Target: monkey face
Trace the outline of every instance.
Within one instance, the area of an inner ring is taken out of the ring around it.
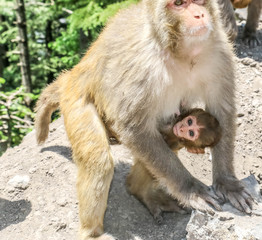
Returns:
[[[212,29],[211,18],[208,10],[206,6],[208,1],[209,0],[170,0],[167,6],[173,16],[173,18],[178,19],[180,23],[178,31],[182,33],[182,36],[191,40],[195,41],[195,37],[200,40],[203,40],[208,38]]]
[[[180,138],[186,139],[192,141],[193,141],[197,140],[200,134],[200,128],[204,128],[204,127],[197,124],[197,120],[195,116],[188,116],[183,119],[175,124],[173,128],[173,131],[176,136]]]

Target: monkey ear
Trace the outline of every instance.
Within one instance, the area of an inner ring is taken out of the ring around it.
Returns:
[[[188,152],[198,154],[204,154],[205,152],[205,148],[201,148],[191,147],[190,148],[186,148]]]

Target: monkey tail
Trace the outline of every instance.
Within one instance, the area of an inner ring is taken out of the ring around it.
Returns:
[[[57,80],[45,88],[37,102],[35,109],[36,115],[35,120],[35,124],[37,143],[41,144],[47,139],[49,131],[49,125],[51,121],[51,116],[54,111],[59,108],[59,81]]]

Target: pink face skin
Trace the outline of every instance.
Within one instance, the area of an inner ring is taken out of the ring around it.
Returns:
[[[206,0],[170,0],[166,6],[180,16],[181,19],[183,19],[183,26],[185,27],[186,33],[190,35],[191,36],[202,36],[208,34],[209,30],[211,29],[210,22],[210,16],[205,7]]]
[[[198,140],[200,128],[204,128],[204,126],[201,126],[197,124],[197,120],[195,116],[189,116],[179,121],[181,122],[176,123],[173,128],[173,132],[177,137],[186,139],[192,141]]]

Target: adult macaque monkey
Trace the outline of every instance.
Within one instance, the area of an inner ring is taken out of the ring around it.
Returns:
[[[131,150],[136,161],[141,161],[146,167],[167,189],[168,193],[184,205],[203,210],[210,208],[209,204],[219,210],[221,209],[217,196],[225,200],[229,200],[235,207],[246,212],[250,212],[251,198],[234,173],[233,160],[235,128],[234,77],[233,53],[220,21],[220,15],[216,1],[210,0],[143,0],[138,4],[121,11],[113,18],[81,61],[71,70],[62,74],[56,81],[46,88],[38,101],[36,121],[37,137],[39,144],[47,138],[50,113],[59,105],[64,118],[67,134],[72,146],[74,160],[78,168],[77,188],[79,201],[80,229],[80,239],[115,239],[111,236],[103,233],[103,219],[106,208],[109,189],[114,169],[106,128],[111,130],[118,139]],[[190,104],[202,99],[211,114],[219,120],[224,135],[212,151],[213,159],[213,182],[217,197],[207,186],[192,176],[165,142],[157,127],[159,123],[177,111],[182,100]]]
[[[261,43],[257,37],[256,32],[258,25],[262,7],[262,1],[260,0],[217,0],[219,4],[221,7],[221,13],[223,22],[227,33],[232,41],[235,40],[238,31],[235,19],[235,15],[234,11],[233,6],[236,8],[242,8],[247,6],[248,4],[248,15],[246,24],[244,29],[243,38],[244,43],[248,45],[252,48],[257,46],[261,44]]]

